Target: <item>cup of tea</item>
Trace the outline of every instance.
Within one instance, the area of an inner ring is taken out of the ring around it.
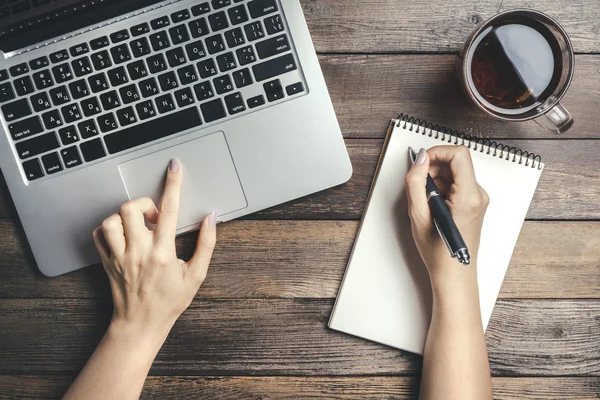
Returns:
[[[460,55],[460,75],[463,87],[469,97],[478,107],[491,116],[508,121],[522,121],[534,119],[539,125],[556,133],[563,133],[573,125],[573,117],[559,102],[569,88],[574,72],[574,51],[570,40],[563,28],[553,19],[543,13],[531,10],[517,9],[498,14],[482,24],[476,31],[472,33]]]

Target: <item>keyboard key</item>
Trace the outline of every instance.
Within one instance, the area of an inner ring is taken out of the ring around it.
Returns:
[[[198,80],[198,77],[193,65],[189,65],[179,69],[177,72],[179,79],[180,83],[183,85],[187,85],[192,83]]]
[[[120,64],[128,61],[131,60],[131,54],[129,51],[127,44],[121,44],[110,49],[111,54],[114,62],[116,63],[114,64]]]
[[[61,112],[65,123],[71,123],[76,121],[82,118],[82,117],[78,104],[74,103],[69,105],[62,108],[61,107]]]
[[[150,35],[150,41],[152,45],[153,50],[155,51],[159,51],[166,48],[170,46],[170,44],[166,31],[161,31],[154,34]]]
[[[49,70],[45,70],[33,74],[33,78],[37,89],[40,90],[47,88],[53,85],[54,83]]]
[[[142,121],[143,120],[156,116],[156,111],[155,111],[153,103],[149,100],[139,103],[135,106],[138,114],[138,115]],[[109,151],[110,153],[110,149],[109,147]]]
[[[37,134],[42,132],[43,128],[40,120],[38,116],[32,116],[32,117],[16,122],[12,123],[8,125],[9,131],[12,137],[15,141],[23,139]]]
[[[119,89],[119,92],[122,100],[124,104],[129,104],[137,101],[141,98],[140,97],[138,90],[135,84],[131,84],[131,85],[126,86]]]
[[[91,93],[90,92],[87,85],[85,80],[81,79],[82,80],[75,81],[69,84],[69,87],[72,98],[76,100],[87,96]]]
[[[247,65],[256,61],[257,59],[252,46],[247,46],[236,50],[236,55],[237,53],[238,60],[241,66]]]
[[[268,34],[271,35],[281,32],[285,29],[284,28],[281,17],[280,15],[274,15],[276,16],[271,16],[265,19],[264,22],[265,27]]]
[[[173,23],[176,23],[189,19],[190,17],[189,11],[186,9],[184,9],[179,11],[172,14],[171,15],[171,19]]]
[[[248,21],[248,14],[247,14],[245,5],[242,4],[228,9],[228,12],[231,23],[234,25],[240,24]]]
[[[155,78],[152,77],[143,81],[139,82],[139,86],[142,96],[145,98],[153,96],[159,93],[159,91]]]
[[[63,125],[62,119],[60,115],[58,110],[52,110],[42,114],[42,118],[46,129],[49,130],[55,129]]]
[[[225,96],[225,102],[230,115],[233,115],[246,110],[243,98],[240,92]]]
[[[207,38],[206,40],[206,44],[208,51],[210,54],[214,54],[222,51],[226,49],[226,48],[221,35],[219,34]]]
[[[67,145],[78,142],[79,140],[79,136],[76,129],[74,125],[73,125],[66,127],[59,130],[59,134],[62,144],[66,146]]]
[[[222,100],[218,97],[217,99],[201,104],[200,108],[203,116],[206,123],[209,123],[225,117],[227,116],[226,112],[223,106]]]
[[[165,27],[170,25],[170,21],[168,17],[167,16],[163,16],[163,17],[158,18],[151,21],[150,24],[152,28],[152,29],[157,30]]]
[[[234,80],[238,89],[252,84],[253,82],[252,76],[248,68],[244,68],[244,69],[236,71],[232,73]]]
[[[163,55],[164,54],[160,53],[147,58],[146,62],[148,63],[148,66],[151,73],[154,74],[161,72],[167,69],[167,65]]]
[[[92,73],[93,71],[90,61],[88,57],[84,57],[79,59],[72,61],[71,65],[76,76],[79,77]]]
[[[230,48],[232,48],[245,43],[245,41],[241,28],[236,28],[225,32],[225,38]]]
[[[38,159],[33,159],[23,163],[23,168],[25,175],[29,181],[32,181],[40,178],[44,176],[40,162]]]
[[[181,65],[186,63],[186,59],[183,48],[181,47],[177,47],[166,52],[166,55],[169,66],[173,68]]]
[[[70,50],[71,56],[76,57],[87,53],[89,50],[87,43],[83,43],[76,46],[71,47]]]
[[[201,125],[202,121],[196,107],[191,107],[185,110],[179,111],[145,123],[133,126],[105,136],[104,140],[109,153],[113,154],[179,133],[184,131]]]
[[[290,45],[288,41],[287,35],[283,34],[278,36],[265,40],[256,44],[256,49],[259,57],[262,59],[268,58],[291,50]]]
[[[150,28],[148,24],[146,23],[142,23],[131,28],[130,31],[132,35],[132,36],[136,37],[149,32]]]
[[[286,91],[288,95],[288,96],[292,96],[296,94],[300,93],[304,91],[304,87],[302,82],[298,82],[298,83],[293,84],[286,87]]]
[[[15,77],[26,73],[29,72],[29,68],[26,63],[22,63],[9,68],[10,76]]]
[[[201,78],[208,78],[208,77],[216,75],[218,72],[215,64],[213,59],[208,59],[198,63],[197,66]]]
[[[73,75],[70,68],[69,64],[65,63],[54,67],[52,70],[56,83],[62,83],[67,81],[73,79]]]
[[[194,86],[194,90],[196,94],[196,98],[200,101],[201,101],[214,97],[214,93],[211,85],[209,81],[205,81]]]
[[[7,83],[0,84],[0,102],[5,102],[11,100],[15,98],[15,95],[12,86],[10,82],[5,82]]]
[[[13,82],[16,92],[19,96],[23,96],[34,92],[34,88],[33,83],[30,77],[28,76],[24,76],[26,77],[19,78],[14,80]]]
[[[82,164],[80,156],[76,145],[71,147],[67,148],[60,151],[63,162],[66,168],[71,168]]]
[[[100,100],[105,111],[111,110],[120,106],[121,104],[117,92],[113,90],[105,93],[100,96]]]
[[[210,6],[208,2],[204,2],[191,8],[192,14],[194,16],[198,16],[210,12],[211,10]]]
[[[19,119],[31,114],[32,112],[27,99],[22,99],[6,104],[1,107],[3,113],[6,121],[11,121]]]
[[[41,68],[46,67],[49,65],[49,61],[47,57],[43,57],[37,58],[29,62],[29,65],[32,70],[36,70]]]
[[[138,58],[147,55],[151,53],[150,45],[147,39],[148,38],[143,37],[132,41],[130,44],[131,49],[134,56],[134,57]]]
[[[261,25],[260,21],[255,21],[255,22],[245,25],[244,28],[247,37],[249,41],[254,41],[263,38],[265,35]]]
[[[20,158],[23,159],[29,158],[59,148],[60,146],[55,132],[51,132],[46,134],[39,136],[20,142],[15,145],[17,152]]]
[[[132,107],[126,107],[126,108],[118,110],[117,113],[117,117],[121,126],[124,127],[133,123],[137,122],[137,119],[134,112]]]
[[[93,139],[95,140],[88,141],[81,144],[80,147],[83,157],[86,162],[91,162],[106,156],[106,153],[100,139]]]
[[[96,93],[100,92],[109,88],[109,85],[106,77],[104,73],[99,73],[88,78],[88,82],[93,92]]]
[[[115,68],[108,71],[107,74],[110,81],[111,85],[115,87],[126,83],[129,81],[124,67],[120,66],[120,67]]]
[[[50,59],[52,63],[58,63],[62,61],[67,60],[69,57],[67,50],[60,50],[60,51],[50,54]]]
[[[54,105],[57,106],[70,102],[71,100],[70,96],[67,90],[66,86],[60,86],[60,87],[52,89],[49,91],[50,95],[50,99],[51,98]]]
[[[110,38],[113,44],[119,43],[126,40],[130,38],[129,33],[127,30],[122,30],[115,32],[110,35]]]
[[[218,94],[222,94],[234,90],[233,85],[229,76],[230,75],[224,75],[213,79],[213,82],[215,86],[216,91]]]
[[[193,104],[195,101],[192,92],[190,88],[184,88],[174,92],[174,93],[177,104],[180,108]]]
[[[208,18],[212,31],[215,32],[225,29],[229,27],[229,24],[227,20],[227,17],[224,11],[223,11],[212,14]]]
[[[281,83],[279,79],[271,81],[264,84],[263,87],[266,93],[268,101],[271,102],[282,99],[284,96],[282,87]]]
[[[156,98],[155,100],[159,113],[163,114],[171,111],[175,110],[175,105],[172,98],[170,94],[166,94]]]
[[[169,34],[173,45],[175,45],[191,40],[186,27],[184,26],[186,25],[179,25],[169,29]]]
[[[206,56],[206,54],[203,43],[200,39],[198,41],[187,44],[185,48],[186,48],[186,52],[190,61],[195,61],[202,58]]]
[[[208,25],[205,18],[199,18],[199,19],[192,21],[188,24],[191,34],[193,38],[198,38],[206,35],[210,33],[208,26]]]
[[[134,62],[127,65],[127,69],[129,73],[131,80],[135,80],[140,79],[147,76],[148,74],[146,67],[143,61],[139,59],[139,61]]]
[[[99,71],[103,69],[111,67],[112,65],[108,51],[104,50],[97,53],[92,54],[91,57],[92,63],[96,71]]]
[[[77,126],[82,138],[85,139],[95,136],[99,134],[95,121],[91,119],[79,123]]]
[[[88,117],[99,114],[101,111],[100,105],[97,98],[95,97],[91,97],[81,102],[82,109],[85,116]]]
[[[92,50],[96,50],[109,46],[110,42],[107,36],[103,36],[98,38],[91,41],[90,42],[90,46]]]
[[[105,133],[117,129],[117,125],[114,114],[112,113],[107,113],[97,118],[98,125],[101,131],[101,132]]]
[[[277,58],[255,65],[252,67],[256,81],[262,81],[297,69],[296,63],[292,54],[287,54]]]
[[[248,105],[251,109],[265,104],[265,101],[264,96],[260,95],[258,96],[253,97],[249,99],[248,100]]]
[[[166,73],[158,76],[158,80],[162,91],[166,91],[177,88],[179,85],[175,76],[175,73],[172,71],[170,71]]]
[[[47,154],[42,157],[42,161],[46,174],[50,175],[59,172],[63,170],[62,164],[61,163],[57,152],[52,152],[54,153]]]
[[[232,52],[228,52],[217,56],[217,63],[221,72],[226,72],[230,70],[235,69],[237,66],[234,55]]]
[[[230,5],[231,5],[231,0],[212,0],[212,6],[214,10],[226,7]]]
[[[253,0],[248,3],[248,7],[252,18],[258,18],[269,14],[278,11],[278,8],[275,0]]]
[[[3,69],[1,70],[0,71],[0,81],[4,81],[8,79],[9,79],[9,76],[8,71],[9,70]]]
[[[42,92],[34,95],[30,98],[30,100],[34,110],[37,112],[40,112],[49,109],[51,106],[49,98],[47,93],[46,92]]]

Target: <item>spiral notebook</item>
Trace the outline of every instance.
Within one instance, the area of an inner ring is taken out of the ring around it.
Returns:
[[[441,144],[464,145],[470,148],[477,180],[490,196],[490,202],[484,221],[478,258],[478,278],[483,325],[485,330],[489,321],[522,226],[544,166],[539,156],[522,150],[475,138],[402,115],[391,123],[361,225],[329,323],[330,328],[414,353],[422,354],[431,315],[431,291],[429,277],[413,241],[407,210],[407,197],[403,179],[411,165],[407,149],[410,145],[413,149],[428,148]]]

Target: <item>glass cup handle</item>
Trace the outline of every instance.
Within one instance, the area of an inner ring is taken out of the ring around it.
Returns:
[[[574,121],[570,113],[559,103],[554,106],[554,107],[544,114],[534,120],[541,126],[557,134],[560,134],[566,132],[572,126]]]

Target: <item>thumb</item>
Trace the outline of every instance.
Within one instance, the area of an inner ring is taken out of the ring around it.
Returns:
[[[199,233],[195,251],[188,264],[194,275],[201,283],[204,282],[216,243],[216,221],[217,215],[215,211],[206,216],[203,221]]]
[[[405,180],[409,205],[408,210],[412,224],[418,227],[431,227],[431,215],[426,195],[426,185],[430,162],[428,154],[426,150],[421,148],[416,158],[416,161],[407,174]]]

